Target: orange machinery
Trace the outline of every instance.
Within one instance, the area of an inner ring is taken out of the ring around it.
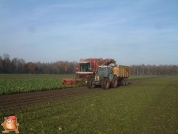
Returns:
[[[95,75],[96,71],[97,73],[98,66],[105,65],[116,64],[115,60],[114,59],[110,59],[94,58],[89,58],[85,59],[80,59],[80,60],[77,64],[76,73],[76,77],[74,78],[62,78],[62,84],[69,85],[82,83],[80,82],[86,82],[87,78],[90,76]]]

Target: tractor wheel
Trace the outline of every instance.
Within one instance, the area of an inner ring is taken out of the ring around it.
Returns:
[[[109,79],[106,78],[104,81],[104,89],[109,89],[110,83]]]
[[[105,79],[102,79],[101,82],[101,88],[105,89],[104,86]]]
[[[117,76],[114,76],[112,81],[111,82],[111,87],[116,88],[118,84]]]

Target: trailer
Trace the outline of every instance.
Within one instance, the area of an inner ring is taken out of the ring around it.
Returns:
[[[118,65],[114,65],[116,66],[98,66],[98,70],[96,74],[94,76],[88,77],[88,82],[87,84],[88,88],[93,88],[98,85],[102,87],[101,88],[105,89],[109,89],[111,87],[115,88],[119,85],[120,85],[124,86],[129,84],[128,79],[128,78],[130,74],[130,70],[128,66]]]

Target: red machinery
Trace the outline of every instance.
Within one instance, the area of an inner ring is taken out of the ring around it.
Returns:
[[[89,76],[94,75],[97,71],[98,66],[103,65],[108,65],[112,63],[115,64],[115,60],[114,59],[110,59],[94,58],[90,58],[86,59],[80,59],[80,61],[78,63],[76,71],[76,77],[75,79],[67,78],[63,78],[62,80],[62,84],[70,85],[75,84],[77,84],[81,82],[82,81],[84,81],[85,82]]]

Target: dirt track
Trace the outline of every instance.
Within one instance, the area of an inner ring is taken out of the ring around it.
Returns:
[[[103,89],[97,88],[93,89],[89,89],[85,87],[76,88],[60,89],[45,91],[34,92],[26,93],[13,94],[7,95],[0,95],[0,109],[4,109],[21,107],[37,103],[42,102],[43,102],[55,99],[65,99],[70,97],[82,95],[94,92],[100,91]]]

